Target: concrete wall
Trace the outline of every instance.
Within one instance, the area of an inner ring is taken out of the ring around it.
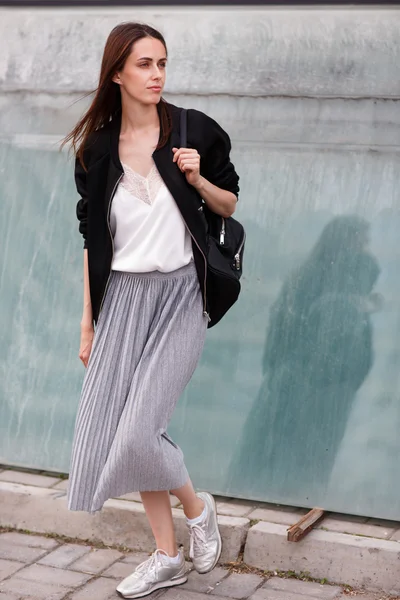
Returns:
[[[0,37],[2,44],[0,75],[2,90],[21,90],[51,92],[86,91],[95,85],[104,41],[111,28],[121,21],[138,20],[152,24],[165,34],[170,52],[169,91],[180,94],[228,94],[234,96],[250,96],[373,97],[396,98],[400,95],[398,30],[399,10],[312,9],[186,9],[182,8],[166,9],[154,8],[150,10],[141,9],[11,10],[3,9],[1,14]]]
[[[315,122],[324,141],[351,142],[371,143],[371,123],[392,124],[395,112],[392,102],[400,98],[400,46],[398,42],[400,12],[395,9],[245,9],[123,8],[117,9],[85,9],[21,10],[1,9],[0,14],[0,72],[1,132],[34,131],[45,133],[64,131],[66,123],[71,124],[81,109],[81,104],[66,112],[67,103],[96,86],[100,60],[105,40],[112,27],[121,21],[138,20],[152,24],[166,35],[170,56],[167,90],[177,101],[212,108],[217,116],[225,115],[225,120],[230,127],[240,121],[233,129],[236,140],[281,141],[281,130],[286,126],[285,141],[318,141]],[[345,134],[339,141],[336,134],[338,122],[343,122]],[[358,98],[358,105],[345,101]]]

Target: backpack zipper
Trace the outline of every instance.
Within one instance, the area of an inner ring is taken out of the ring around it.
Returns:
[[[240,270],[241,266],[241,261],[240,252],[241,252],[245,242],[246,237],[246,233],[244,232],[243,240],[242,241],[239,247],[237,252],[234,257],[236,270]]]
[[[123,172],[118,179],[113,189],[109,202],[108,206],[107,219],[107,223],[111,240],[112,246],[112,255],[111,264],[113,259],[114,253],[114,241],[110,226],[109,215],[110,217],[111,203],[116,191],[116,189],[124,174]],[[105,297],[108,287],[111,275],[112,270],[110,267],[110,270],[107,281],[106,286],[102,298],[99,311],[98,317],[102,309]]]

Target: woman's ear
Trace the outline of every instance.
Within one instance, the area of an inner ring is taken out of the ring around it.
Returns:
[[[114,82],[120,85],[121,85],[122,81],[121,80],[120,75],[121,74],[117,73],[113,76],[112,81]]]

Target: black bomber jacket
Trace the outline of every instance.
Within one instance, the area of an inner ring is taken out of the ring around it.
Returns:
[[[75,182],[80,198],[76,207],[76,212],[79,223],[79,230],[84,239],[84,246],[88,251],[89,279],[93,319],[97,323],[110,276],[113,253],[113,245],[109,222],[112,199],[123,173],[118,151],[121,122],[120,112],[104,127],[91,135],[84,151],[85,170],[77,158],[75,162]],[[188,184],[184,175],[173,161],[172,147],[180,147],[180,118],[181,108],[169,104],[172,117],[172,132],[166,145],[154,151],[153,159],[161,176],[176,202],[192,238],[193,253],[200,286],[203,295],[204,309],[207,313],[207,226],[202,207],[203,201],[195,188]],[[189,147],[197,149],[201,157],[200,168],[201,175],[220,188],[233,192],[237,197],[239,190],[239,178],[230,159],[231,142],[228,135],[212,118],[197,110],[189,109],[187,123],[187,138]]]

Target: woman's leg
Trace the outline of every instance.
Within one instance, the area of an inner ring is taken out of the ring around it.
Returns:
[[[187,524],[189,528],[190,540],[190,556],[193,562],[193,565],[197,572],[202,573],[206,573],[212,570],[216,565],[221,554],[222,542],[218,527],[217,511],[215,501],[211,494],[205,492],[195,493],[190,478],[185,485],[177,489],[171,491],[182,503],[187,520]]]
[[[171,491],[171,493],[179,499],[182,504],[185,515],[188,519],[193,519],[198,517],[202,514],[204,507],[204,501],[196,495],[191,480],[187,480],[189,481],[183,486],[177,489]]]
[[[183,549],[178,550],[175,537],[170,500],[168,491],[158,491],[156,492],[141,492],[142,501],[156,541],[157,549],[149,558],[136,568],[134,572],[123,580],[116,588],[119,594],[125,598],[140,598],[148,595],[154,591],[182,584],[187,581],[186,564]]]
[[[159,491],[157,492],[141,492],[141,497],[156,543],[156,547],[165,551],[169,556],[173,557],[177,555],[178,551],[173,523],[169,492],[165,491]],[[202,513],[204,509],[204,501],[199,498],[195,492],[191,481],[189,480],[184,486],[171,492],[182,502],[185,515],[188,519],[193,519],[199,517]]]
[[[169,496],[169,492],[165,491],[158,491],[156,492],[141,492],[141,497],[156,543],[156,548],[163,550],[171,557],[175,557],[178,553],[177,545],[174,528],[170,501]]]

